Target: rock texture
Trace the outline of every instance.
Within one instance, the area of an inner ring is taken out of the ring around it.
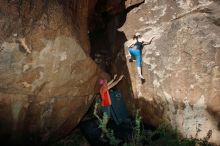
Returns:
[[[42,142],[59,138],[69,133],[78,123],[89,107],[94,95],[96,86],[96,80],[104,74],[97,66],[89,56],[90,48],[89,44],[87,23],[88,13],[88,0],[52,1],[43,0],[31,1],[27,0],[15,1],[0,0],[0,94],[0,131],[1,143],[6,142],[10,142],[18,144],[18,142],[35,145]],[[25,38],[25,43],[29,49],[29,52],[17,41],[21,38]]]
[[[122,86],[132,85],[131,90],[123,91],[129,105],[131,112],[135,106],[142,109],[142,115],[145,121],[155,126],[159,124],[161,120],[169,121],[173,127],[178,129],[181,134],[186,137],[204,138],[211,129],[212,135],[209,141],[220,145],[220,53],[220,2],[216,0],[145,0],[145,3],[131,11],[127,16],[127,20],[120,31],[124,31],[128,40],[125,44],[124,52],[121,52],[116,60],[116,64],[118,64],[117,71],[122,72],[128,70],[130,77]],[[123,53],[127,54],[127,45],[135,32],[141,32],[146,40],[155,37],[150,45],[144,46],[142,53],[143,63],[143,73],[146,80],[143,84],[138,78],[136,72],[135,63],[128,62],[128,59],[122,60]],[[121,66],[125,60],[128,67]]]

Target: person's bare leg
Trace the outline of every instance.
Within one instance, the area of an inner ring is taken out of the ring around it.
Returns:
[[[142,79],[144,79],[144,78],[141,72],[141,67],[137,67],[138,76]]]
[[[133,62],[133,61],[130,51],[128,49],[128,52],[129,62]]]

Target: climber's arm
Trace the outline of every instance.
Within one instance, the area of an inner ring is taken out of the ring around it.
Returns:
[[[152,41],[154,37],[153,37],[148,41],[143,41],[143,45],[147,45],[151,44]]]
[[[115,79],[116,79],[117,75],[115,74],[113,79],[107,83],[109,87],[111,84],[112,84]]]
[[[133,42],[128,48],[130,48],[134,46]]]
[[[18,40],[23,48],[24,48],[27,53],[31,53],[31,50],[27,45],[25,41],[25,38],[20,38],[22,39],[18,39]]]
[[[118,80],[115,81],[108,85],[108,89],[110,89],[116,85],[117,85],[120,80],[125,76],[121,75]],[[113,80],[114,80],[114,79],[113,78]]]
[[[137,41],[133,40],[129,43],[128,48],[134,47],[134,45],[136,42]]]

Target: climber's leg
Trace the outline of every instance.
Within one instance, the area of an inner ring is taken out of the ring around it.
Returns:
[[[133,48],[129,48],[128,51],[130,58],[129,57],[129,62],[133,62],[133,58],[135,57],[135,49]]]
[[[136,54],[136,63],[138,75],[141,79],[145,79],[144,78],[142,74],[141,68],[142,64],[141,53],[139,49]]]

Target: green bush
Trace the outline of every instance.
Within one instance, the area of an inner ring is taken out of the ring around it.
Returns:
[[[193,146],[197,145],[202,146],[210,146],[212,145],[208,143],[208,141],[211,136],[211,129],[207,134],[207,136],[203,139],[187,138],[183,138],[179,136],[178,132],[171,127],[171,125],[167,124],[164,121],[155,131],[151,131],[146,134],[148,144],[151,146],[161,146],[159,145],[168,146]]]
[[[198,139],[192,138],[186,139],[188,138],[183,138],[178,134],[177,130],[172,128],[173,127],[165,122],[162,122],[159,127],[155,130],[144,130],[144,128],[142,125],[142,119],[140,115],[139,114],[139,110],[138,110],[135,117],[135,124],[133,128],[133,132],[132,137],[129,141],[127,141],[119,145],[128,146],[193,146],[197,145],[202,146],[210,146],[212,145],[208,143],[208,141],[212,134],[212,133],[211,129],[207,134],[207,136],[203,139]],[[100,127],[102,131],[102,135],[101,138],[103,139],[111,145],[116,146],[122,141],[114,136],[114,134],[113,130],[108,128],[107,125],[109,118],[105,113],[104,113],[102,118],[98,116],[97,111],[97,106],[98,104],[95,105],[94,114],[96,116],[99,122],[99,129]],[[196,131],[199,132],[199,131],[200,130]]]
[[[97,109],[98,105],[96,102],[94,110],[94,116],[98,119],[99,125],[100,130],[101,128],[102,133],[101,140],[102,140],[109,143],[110,145],[117,146],[120,142],[121,141],[114,136],[114,131],[111,129],[107,128],[107,126],[109,119],[108,115],[105,113],[104,112],[102,119],[97,113]]]

